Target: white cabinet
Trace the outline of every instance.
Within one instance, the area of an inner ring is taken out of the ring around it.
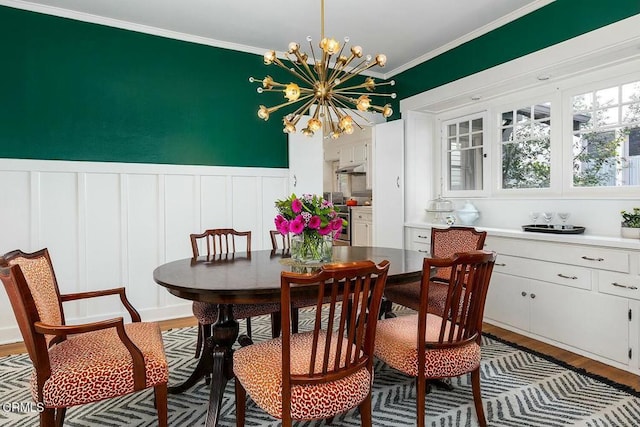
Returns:
[[[374,129],[372,153],[372,168],[373,180],[372,184],[373,206],[373,243],[377,246],[400,248],[404,247],[403,237],[404,227],[404,123],[401,119],[376,125]]]
[[[365,144],[365,153],[366,159],[365,163],[366,181],[365,185],[367,190],[372,190],[373,186],[373,162],[371,161],[372,157],[372,147],[373,145],[371,140]]]
[[[301,195],[305,193],[318,194],[322,194],[323,190],[323,153],[322,136],[321,132],[316,132],[314,136],[310,137],[305,136],[300,133],[288,134],[288,141],[289,165],[289,176],[290,178],[289,191],[297,195]],[[309,118],[304,118],[300,121],[305,121]],[[307,126],[301,123],[301,127]]]
[[[372,209],[369,207],[358,207],[356,208],[352,208],[351,218],[352,242],[352,246],[371,246],[372,244],[373,227],[372,220]]]
[[[536,241],[519,238],[494,237],[489,232],[486,243],[487,248],[497,251],[498,255],[487,297],[485,308],[485,321],[510,329],[549,343],[627,370],[638,372],[637,357],[632,355],[638,348],[638,340],[632,332],[637,329],[629,298],[624,297],[623,290],[631,291],[637,275],[629,274],[631,252],[591,245]],[[609,284],[623,282],[628,289]]]

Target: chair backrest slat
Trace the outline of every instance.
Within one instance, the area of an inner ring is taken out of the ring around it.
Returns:
[[[283,272],[281,293],[282,323],[283,403],[290,394],[290,387],[294,384],[312,384],[333,381],[351,374],[359,369],[367,368],[371,374],[373,367],[373,350],[376,325],[389,264],[386,260],[378,266],[370,260],[358,262],[329,264],[324,266],[316,273],[306,274]],[[313,295],[317,302],[312,330],[307,331],[311,343],[310,360],[303,367],[291,367],[291,342],[290,315],[292,294],[296,297]]]
[[[423,274],[420,297],[421,306],[418,333],[418,340],[429,348],[462,345],[471,340],[479,340],[482,329],[482,320],[486,296],[496,256],[494,252],[477,250],[455,254],[447,258],[425,258],[423,265],[423,272],[428,272],[432,267],[449,269],[450,273],[445,304],[437,341],[431,342],[426,342],[424,336],[426,329],[429,286],[430,282],[428,274]]]
[[[201,256],[200,249],[201,246],[206,247],[206,253],[207,259],[216,257],[221,258],[236,253],[236,239],[244,238],[246,242],[246,252],[251,253],[251,231],[240,232],[229,228],[218,228],[216,229],[209,229],[199,234],[190,234],[190,238],[192,249],[192,254],[194,258]]]

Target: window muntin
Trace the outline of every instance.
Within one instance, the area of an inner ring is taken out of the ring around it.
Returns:
[[[483,168],[485,132],[484,118],[477,115],[447,121],[443,123],[443,129],[446,155],[447,187],[447,191],[478,191],[483,190]]]
[[[599,89],[572,96],[572,131],[573,177],[572,182],[574,187],[614,187],[634,185],[640,185],[640,81]]]
[[[550,188],[551,164],[551,102],[545,102],[502,112],[500,116],[501,154],[502,176],[501,184],[503,189],[544,188]]]

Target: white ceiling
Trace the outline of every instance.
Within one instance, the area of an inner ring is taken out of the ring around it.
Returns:
[[[321,0],[273,0],[267,1],[245,0],[35,0],[27,2],[20,0],[0,0],[0,5],[4,5],[185,40],[261,54],[271,49],[281,52],[287,49],[289,42],[295,41],[308,48],[306,37],[312,36],[315,48],[320,37],[320,22]],[[387,66],[375,74],[389,77],[467,41],[548,4],[554,0],[401,0],[397,2],[377,0],[325,0],[325,35],[341,41],[347,35],[350,39],[349,46],[356,44],[362,46],[365,54],[385,53],[388,58]]]

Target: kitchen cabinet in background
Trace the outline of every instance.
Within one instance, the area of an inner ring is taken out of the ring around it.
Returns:
[[[297,195],[301,195],[306,193],[315,194],[322,194],[323,190],[323,163],[321,159],[323,158],[323,140],[321,132],[316,132],[314,136],[310,137],[306,136],[299,132],[288,134],[289,172],[289,192]],[[303,128],[310,117],[305,116],[300,122],[299,127]]]
[[[364,206],[362,207],[353,207],[351,211],[352,246],[371,246],[372,244],[373,229],[372,214],[372,208]]]

